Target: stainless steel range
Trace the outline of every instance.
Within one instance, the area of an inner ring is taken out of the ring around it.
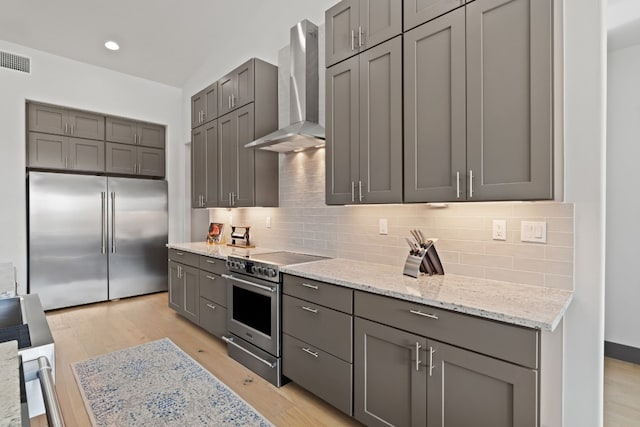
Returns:
[[[281,321],[282,275],[279,267],[319,260],[326,258],[318,256],[280,251],[243,257],[230,255],[227,261],[228,274],[223,275],[228,284],[228,327],[230,334],[222,338],[228,343],[228,352],[230,356],[278,387],[283,385],[281,361]]]

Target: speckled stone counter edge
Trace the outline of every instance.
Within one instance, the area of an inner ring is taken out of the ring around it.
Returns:
[[[22,426],[21,413],[19,372],[19,365],[17,341],[8,341],[10,342],[0,343],[0,414],[2,414],[0,421],[0,427],[18,426]]]

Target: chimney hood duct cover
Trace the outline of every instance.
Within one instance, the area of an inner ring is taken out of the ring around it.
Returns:
[[[291,27],[290,62],[290,125],[245,145],[246,148],[259,149],[287,153],[325,145],[325,128],[318,124],[319,96],[318,47],[318,27],[306,19]]]

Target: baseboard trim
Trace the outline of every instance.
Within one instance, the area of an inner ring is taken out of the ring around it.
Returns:
[[[605,356],[632,363],[640,365],[640,348],[636,348],[631,346],[605,341],[604,350]]]

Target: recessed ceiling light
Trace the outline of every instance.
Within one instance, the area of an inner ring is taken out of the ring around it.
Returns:
[[[105,47],[110,50],[116,51],[120,48],[118,44],[114,41],[109,41],[105,42]]]

